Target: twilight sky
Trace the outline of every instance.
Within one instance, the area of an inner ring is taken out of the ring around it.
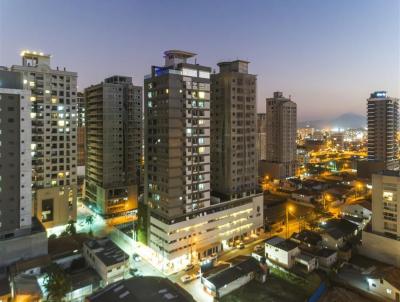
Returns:
[[[390,96],[400,97],[400,0],[244,0],[240,1],[226,0],[191,1],[165,0],[138,1],[118,0],[71,0],[67,1],[55,0],[0,0],[0,65],[9,66],[20,63],[19,52],[24,49],[36,50],[52,54],[52,67],[60,66],[78,72],[78,88],[82,90],[89,85],[97,83],[110,75],[117,74],[133,76],[135,84],[143,85],[143,76],[149,72],[151,65],[163,64],[162,52],[168,49],[179,49],[197,52],[197,63],[215,68],[218,61],[240,58],[250,61],[250,72],[258,75],[258,112],[265,111],[265,98],[271,96],[273,91],[281,90],[298,104],[299,120],[329,118],[347,112],[365,114],[366,108],[365,100],[373,90],[387,90]]]

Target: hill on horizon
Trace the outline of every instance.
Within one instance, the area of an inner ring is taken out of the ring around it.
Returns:
[[[366,117],[362,115],[354,113],[345,113],[335,118],[328,120],[317,120],[303,121],[298,123],[298,128],[310,127],[319,129],[326,128],[339,128],[343,129],[354,128],[365,128],[367,123]]]

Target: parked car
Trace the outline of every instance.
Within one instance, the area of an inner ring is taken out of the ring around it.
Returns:
[[[132,259],[137,262],[141,261],[141,257],[136,253],[133,253],[132,255]]]
[[[261,252],[263,248],[262,245],[256,245],[254,248],[254,252]]]
[[[193,277],[187,274],[185,276],[184,274],[181,278],[181,280],[183,283],[187,283],[193,280]]]
[[[185,271],[189,271],[194,268],[194,265],[193,264],[189,264],[185,267]]]
[[[245,247],[244,243],[242,242],[240,242],[237,246],[238,249],[244,249]]]

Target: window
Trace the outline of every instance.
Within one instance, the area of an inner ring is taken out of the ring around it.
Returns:
[[[200,69],[199,73],[199,77],[202,78],[204,78],[209,79],[210,77],[210,73],[207,71],[201,71]]]
[[[190,69],[184,68],[182,70],[183,77],[184,76],[197,77],[197,70]]]

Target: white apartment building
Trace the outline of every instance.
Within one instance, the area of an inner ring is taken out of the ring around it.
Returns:
[[[76,219],[77,161],[77,148],[76,144],[77,136],[77,91],[77,73],[68,71],[60,68],[52,69],[50,65],[51,56],[38,52],[25,51],[21,52],[22,60],[22,65],[13,65],[10,69],[22,73],[24,86],[30,90],[31,95],[29,99],[31,109],[32,133],[31,153],[32,157],[32,177],[34,205],[34,215],[44,224],[46,228],[64,224],[70,219]]]
[[[372,175],[372,213],[371,226],[365,228],[362,234],[362,253],[368,256],[393,265],[400,267],[400,179],[400,171],[387,171]]]

